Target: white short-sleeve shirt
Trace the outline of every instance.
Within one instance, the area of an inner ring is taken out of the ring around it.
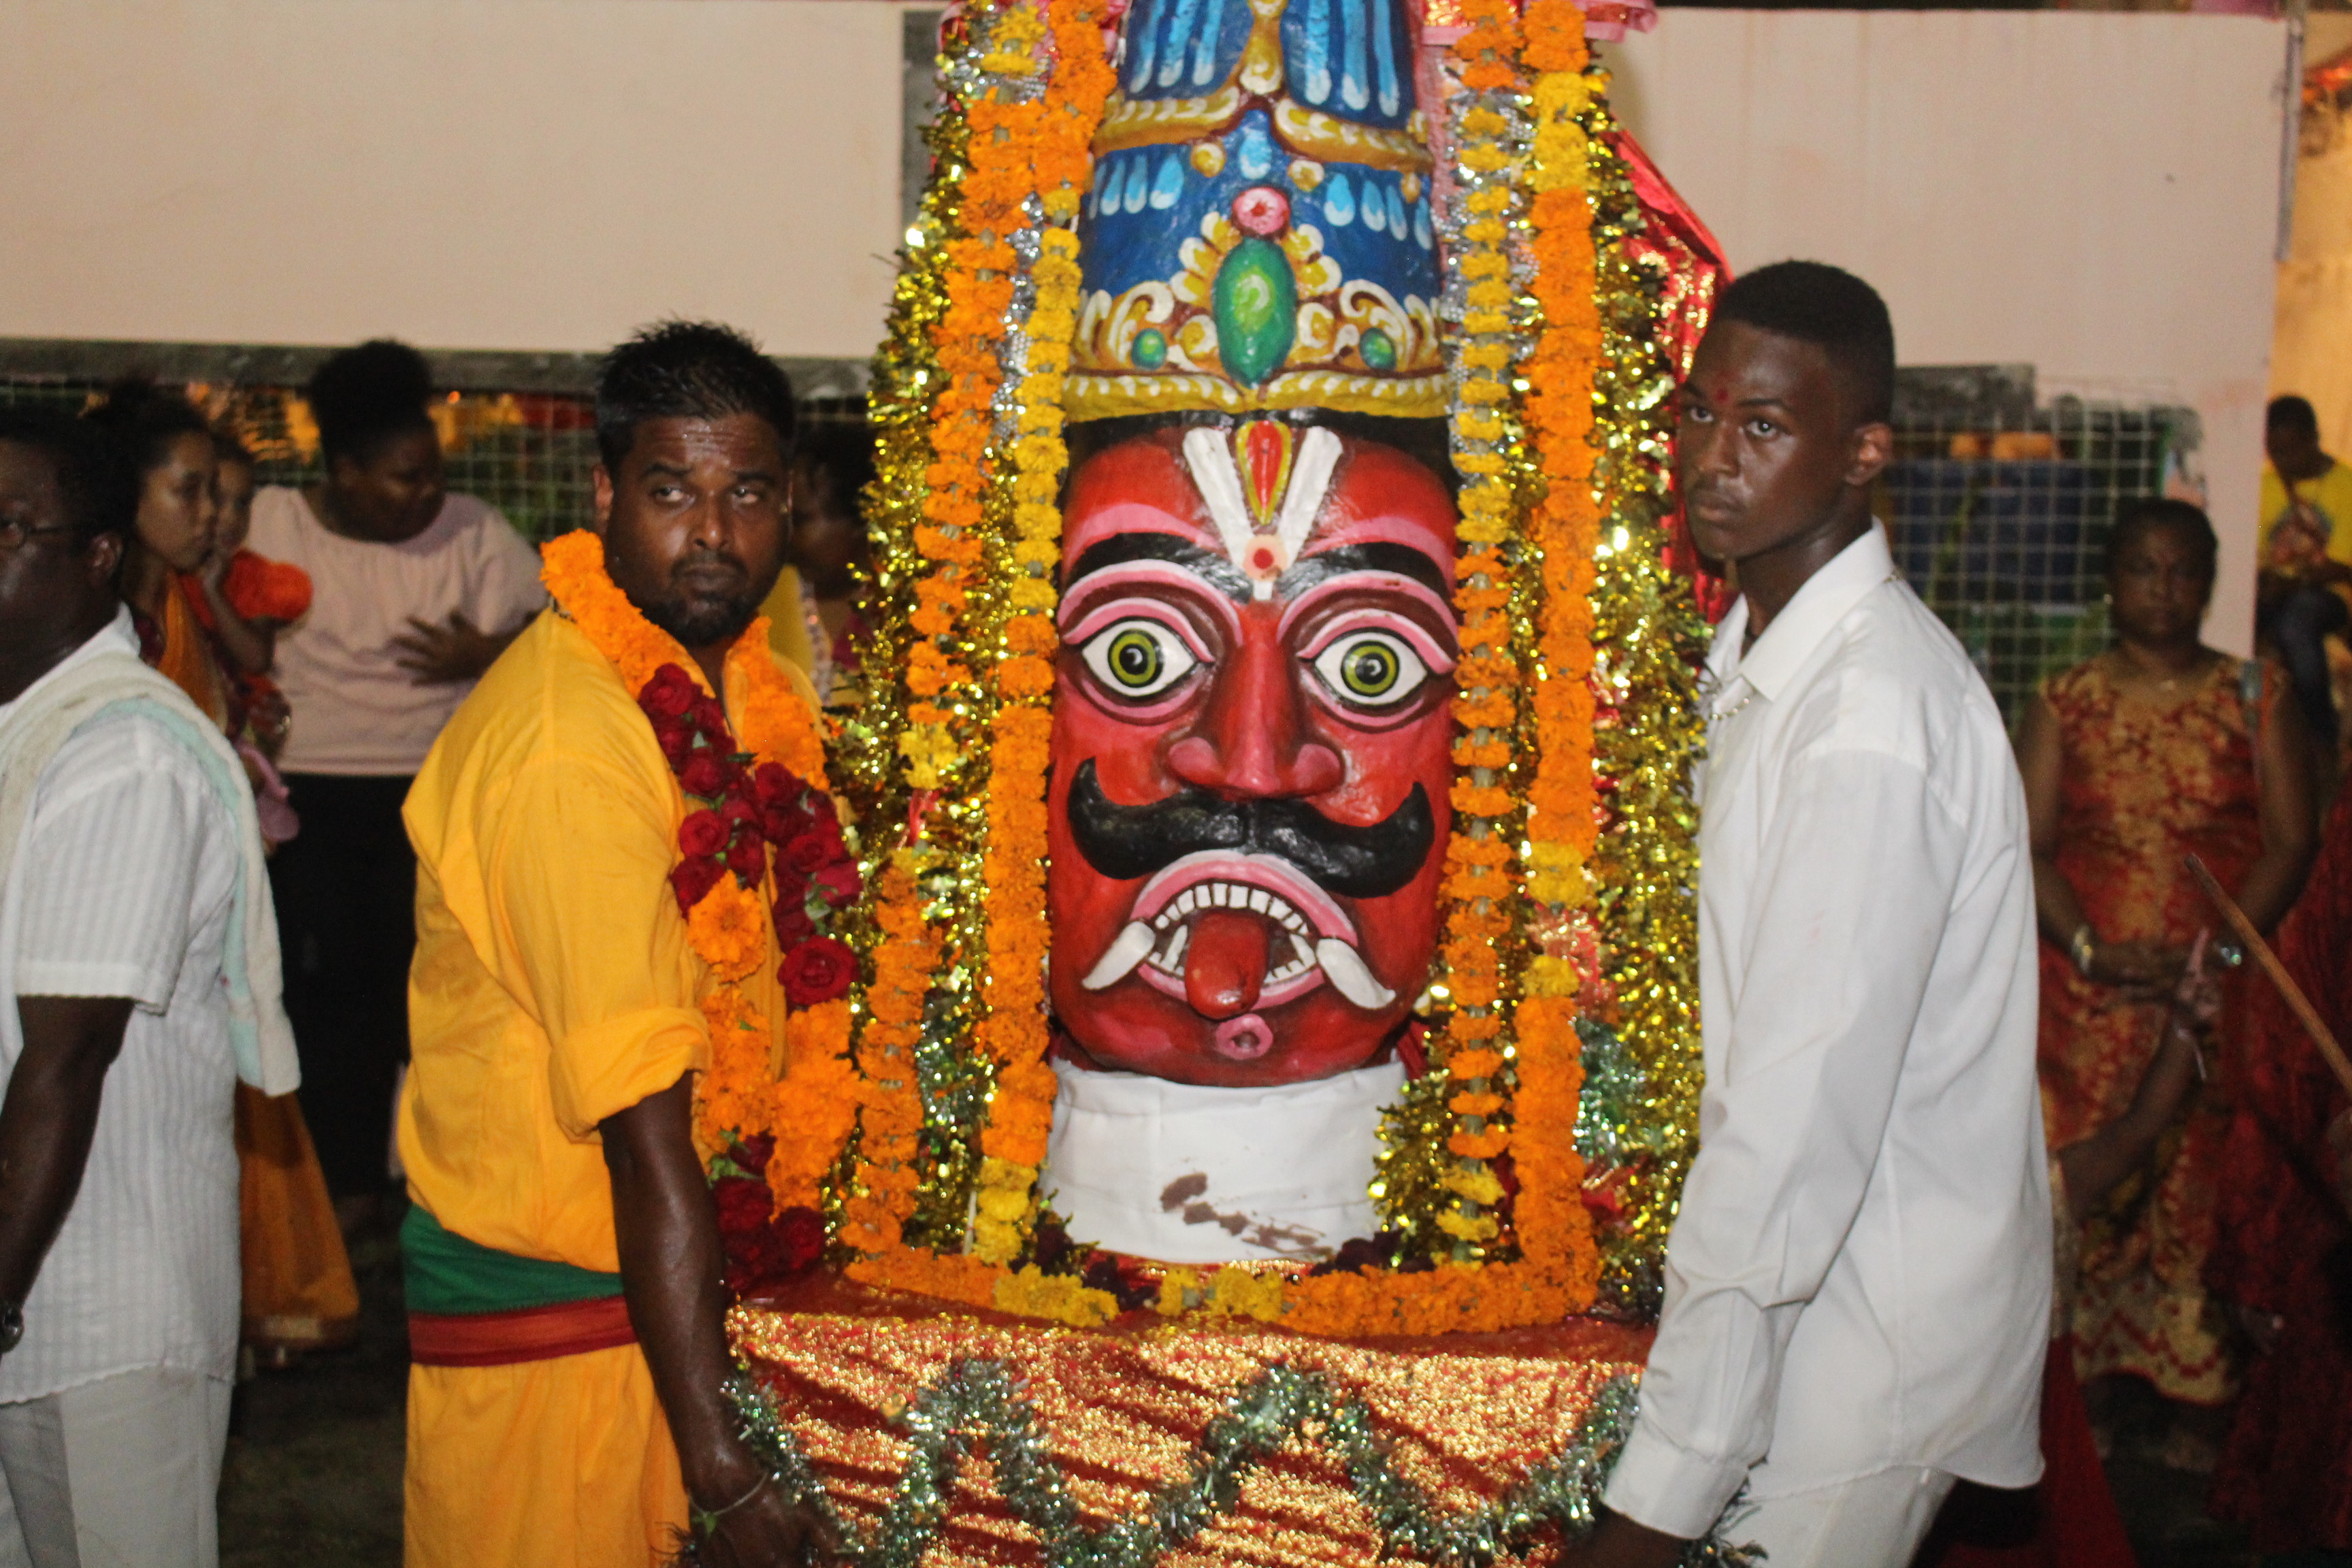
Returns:
[[[105,715],[84,725],[45,767],[0,901],[0,1094],[24,1049],[16,998],[25,995],[127,997],[134,1002],[121,1053],[106,1075],[91,1152],[74,1203],[25,1303],[26,1336],[0,1363],[0,1404],[36,1398],[129,1370],[163,1366],[227,1380],[234,1373],[240,1300],[239,1171],[233,1140],[234,1065],[222,953],[239,860],[236,825],[197,761],[153,719]],[[24,703],[65,668],[109,645],[137,652],[126,613],[16,701]]]
[[[470,495],[450,493],[436,521],[415,539],[391,544],[349,539],[324,527],[297,489],[263,488],[255,499],[247,548],[265,558],[299,567],[310,577],[314,598],[305,616],[278,635],[274,675],[293,716],[280,765],[286,773],[404,777],[416,773],[437,735],[475,684],[471,681],[421,684],[401,665],[393,639],[412,634],[411,620],[440,625],[460,612],[478,628],[492,635],[514,630],[545,605],[538,552],[490,505]]]

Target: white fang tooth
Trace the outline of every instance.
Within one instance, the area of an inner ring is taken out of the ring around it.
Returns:
[[[1354,947],[1335,938],[1325,938],[1316,942],[1315,954],[1330,983],[1349,1002],[1366,1010],[1376,1010],[1391,1004],[1396,995],[1371,974]]]
[[[1155,939],[1151,928],[1140,921],[1129,921],[1095,967],[1081,982],[1083,988],[1093,991],[1105,989],[1124,978],[1151,952]]]
[[[1265,913],[1270,912],[1271,901],[1268,895],[1262,890],[1253,889],[1248,896],[1248,908],[1255,912]]]

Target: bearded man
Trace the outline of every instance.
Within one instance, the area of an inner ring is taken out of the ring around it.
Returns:
[[[720,1233],[693,1125],[696,1075],[711,1068],[713,965],[698,952],[685,912],[723,878],[757,890],[768,876],[757,829],[727,843],[727,866],[679,858],[690,801],[720,794],[722,760],[753,747],[751,705],[783,677],[754,624],[787,546],[792,392],[783,375],[739,333],[711,324],[667,323],[614,349],[599,374],[594,506],[603,562],[583,574],[596,593],[567,598],[548,549],[558,604],[533,622],[469,697],[428,757],[404,811],[419,861],[418,948],[412,977],[413,1058],[398,1131],[415,1205],[403,1230],[412,1342],[405,1554],[409,1564],[604,1565],[665,1561],[689,1531],[708,1563],[798,1563],[820,1542],[814,1518],[786,1504],[742,1440],[728,1404]],[[755,903],[762,954],[738,978],[746,1016],[784,1024],[773,926]],[[677,689],[719,743],[684,764],[677,736],[656,731],[656,689]],[[614,647],[650,648],[654,679],[625,677]],[[804,681],[793,675],[782,700],[814,707]]]

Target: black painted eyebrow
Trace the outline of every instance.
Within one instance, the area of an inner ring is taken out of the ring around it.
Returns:
[[[1301,558],[1277,579],[1277,590],[1286,598],[1295,598],[1316,584],[1333,576],[1360,572],[1382,572],[1409,578],[1428,588],[1443,601],[1451,595],[1441,569],[1426,553],[1409,546],[1391,542],[1375,542],[1338,547]]]
[[[1246,601],[1250,596],[1250,583],[1223,555],[1203,549],[1179,535],[1161,532],[1126,532],[1101,541],[1083,551],[1062,581],[1062,591],[1066,593],[1088,574],[1133,562],[1156,560],[1171,563],[1206,580],[1213,586],[1234,600]]]

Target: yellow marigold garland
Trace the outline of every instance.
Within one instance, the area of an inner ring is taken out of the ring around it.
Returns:
[[[1455,465],[1462,476],[1454,604],[1461,619],[1461,658],[1454,672],[1457,773],[1453,794],[1454,822],[1443,886],[1444,927],[1439,952],[1452,1011],[1433,1055],[1456,1086],[1446,1105],[1458,1120],[1445,1144],[1455,1162],[1441,1180],[1452,1201],[1435,1218],[1459,1262],[1481,1259],[1500,1231],[1493,1211],[1503,1191],[1490,1163],[1508,1149],[1504,1047],[1510,1022],[1504,950],[1519,897],[1509,828],[1519,806],[1502,784],[1518,723],[1519,671],[1510,647],[1514,571],[1506,552],[1515,532],[1517,500],[1501,447],[1517,421],[1511,407],[1517,327],[1509,250],[1517,157],[1507,140],[1509,121],[1482,98],[1459,116],[1456,161],[1468,177],[1453,258],[1465,284],[1464,332],[1455,374]],[[1464,10],[1472,30],[1454,46],[1465,92],[1516,94],[1519,26],[1512,0],[1470,0]]]

